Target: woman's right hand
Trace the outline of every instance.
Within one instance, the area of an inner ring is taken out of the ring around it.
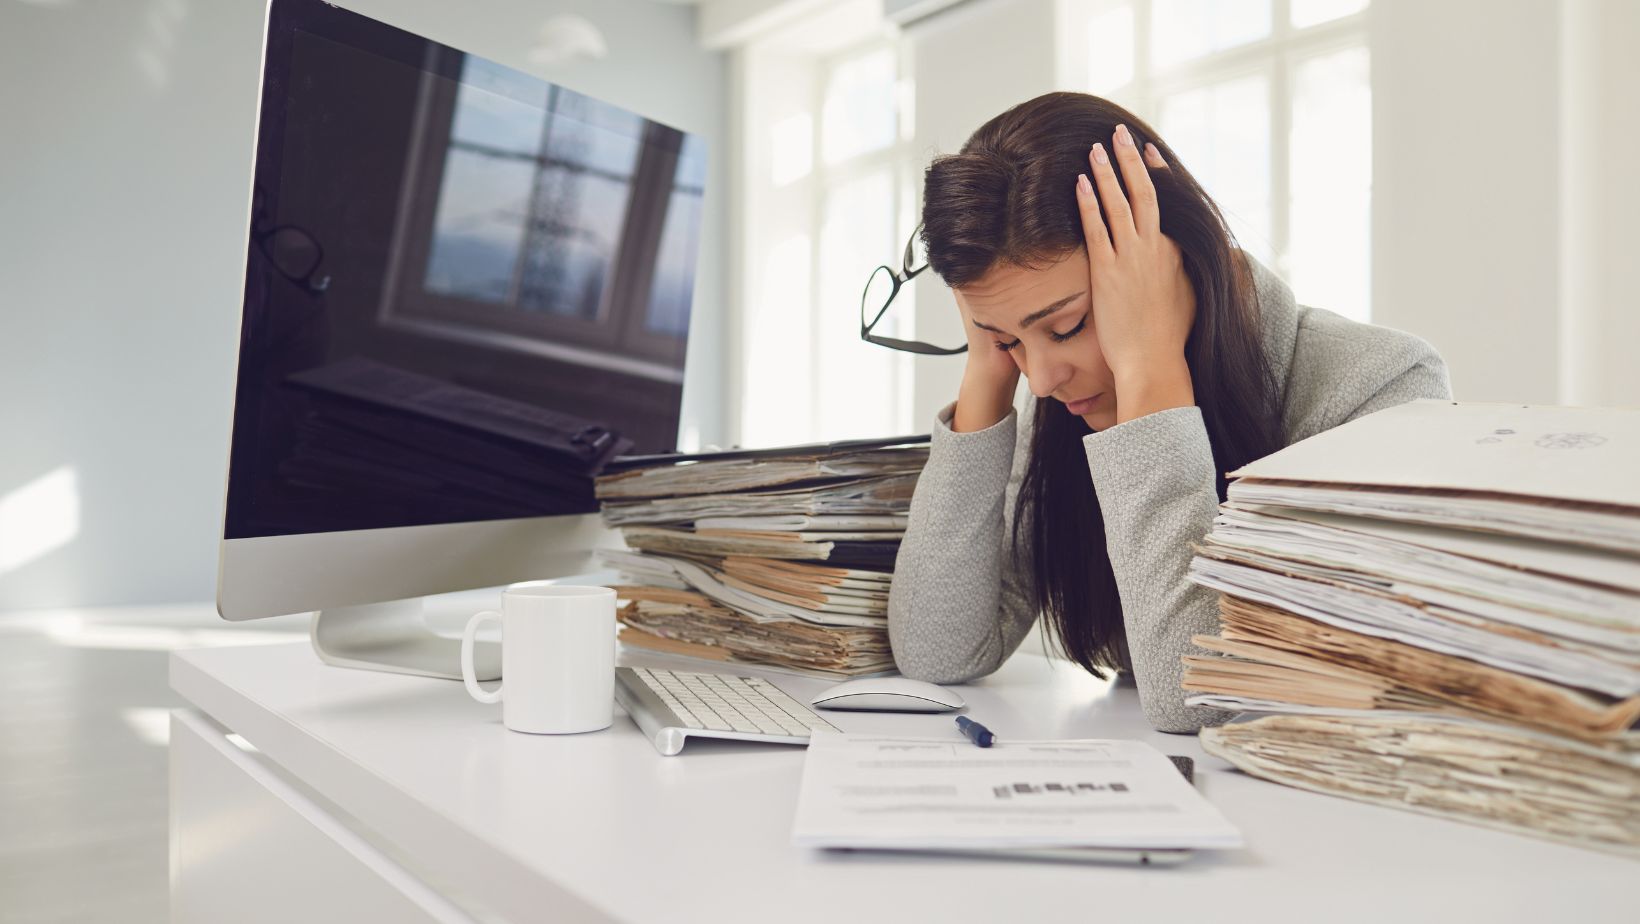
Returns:
[[[1012,408],[1020,371],[1012,353],[998,349],[994,335],[973,325],[966,309],[959,300],[958,306],[968,343],[965,368],[951,428],[959,433],[985,429],[1003,420]]]

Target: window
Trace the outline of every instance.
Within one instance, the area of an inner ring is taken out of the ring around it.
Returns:
[[[746,192],[756,203],[745,244],[749,281],[742,319],[741,444],[754,447],[911,432],[911,358],[859,340],[859,298],[872,269],[883,263],[898,265],[904,244],[916,225],[913,184],[917,176],[910,150],[904,66],[897,42],[882,35],[815,56],[804,65],[807,79],[773,78],[761,81],[767,95],[748,100],[748,159],[755,167]],[[914,307],[909,286],[900,295],[880,330],[894,336],[910,336]],[[776,66],[792,66],[789,57],[775,52]],[[755,60],[745,78],[755,80]]]
[[[1367,0],[1060,0],[1060,84],[1104,96],[1134,111],[1159,131],[1222,208],[1241,247],[1289,280],[1299,301],[1364,321],[1370,318],[1371,91],[1366,34]]]

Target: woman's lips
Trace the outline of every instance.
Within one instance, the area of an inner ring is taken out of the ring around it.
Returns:
[[[1097,401],[1102,397],[1103,393],[1099,393],[1091,397],[1067,402],[1065,405],[1070,413],[1074,415],[1081,416],[1089,413]]]

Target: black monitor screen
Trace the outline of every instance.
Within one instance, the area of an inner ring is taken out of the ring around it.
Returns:
[[[270,12],[258,134],[225,530],[228,539],[594,512],[591,479],[614,456],[675,450],[706,165],[702,139],[565,88],[315,0],[273,0]]]

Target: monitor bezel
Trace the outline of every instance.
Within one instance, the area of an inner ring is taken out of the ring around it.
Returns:
[[[578,514],[226,539],[220,540],[216,609],[225,620],[236,621],[402,600],[520,581],[586,575],[597,571],[596,548],[622,548],[618,532],[606,526],[598,514]],[[252,175],[244,206],[246,240],[250,234],[257,185],[277,195],[284,128],[279,94],[289,73],[278,64],[289,59],[295,29],[302,29],[356,46],[418,69],[425,69],[422,53],[430,39],[319,0],[268,0],[259,69]],[[248,247],[242,253],[241,277],[245,282],[237,323],[233,324],[234,399],[229,409],[230,440],[222,493],[221,521],[225,534],[234,457],[254,441],[240,440],[236,429],[245,424],[239,372],[245,300],[251,296]]]

